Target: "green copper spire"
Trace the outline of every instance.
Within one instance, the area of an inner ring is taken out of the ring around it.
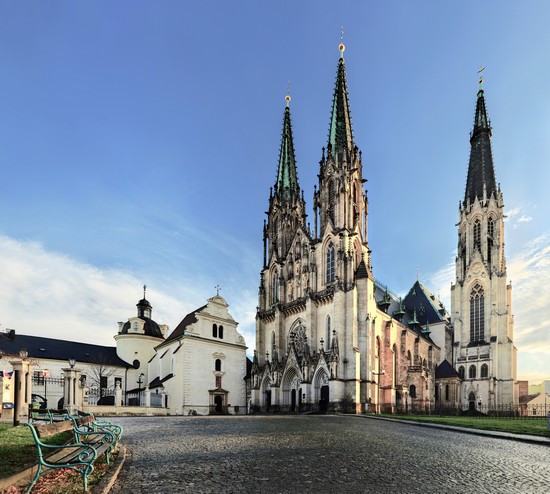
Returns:
[[[484,190],[487,198],[497,191],[490,139],[492,135],[491,125],[487,113],[484,95],[484,91],[482,85],[483,79],[480,77],[480,86],[477,95],[476,111],[474,121],[474,126],[470,136],[470,141],[471,147],[464,203],[468,201],[473,202],[476,197],[481,200],[484,196]]]
[[[275,194],[284,199],[288,200],[294,197],[299,197],[300,189],[298,183],[296,164],[292,132],[290,113],[290,102],[291,98],[288,94],[285,98],[286,102],[286,106],[284,116],[282,137],[279,156],[279,161],[277,175],[277,180],[275,186]]]
[[[333,98],[330,127],[329,132],[329,146],[331,146],[333,155],[344,150],[350,151],[353,147],[353,140],[350,111],[348,97],[344,57],[343,55],[345,48],[344,43],[339,44],[340,55],[336,80]]]

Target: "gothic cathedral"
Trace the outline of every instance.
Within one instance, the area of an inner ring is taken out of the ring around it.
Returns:
[[[270,193],[268,217],[264,227],[264,265],[261,275],[256,323],[256,345],[252,373],[252,408],[258,411],[311,411],[324,410],[358,412],[383,409],[390,411],[415,404],[428,410],[434,399],[435,367],[439,362],[440,348],[430,336],[429,324],[422,327],[416,316],[407,312],[404,303],[375,282],[372,270],[368,240],[368,201],[364,186],[362,155],[354,141],[350,113],[344,56],[344,44],[339,45],[340,54],[334,91],[327,147],[323,148],[319,171],[319,182],[313,197],[314,222],[313,229],[306,222],[306,207],[303,193],[298,182],[290,113],[290,97],[287,96],[276,181]]]
[[[374,278],[368,239],[368,200],[364,185],[362,155],[354,140],[350,114],[343,43],[339,45],[340,54],[334,91],[327,147],[322,150],[318,178],[313,197],[313,228],[306,221],[306,204],[298,180],[290,113],[290,96],[287,96],[276,181],[270,193],[267,220],[264,224],[264,252],[256,320],[256,346],[252,370],[252,410],[267,412],[330,411],[362,412],[369,411],[428,413],[436,407],[487,412],[506,404],[517,403],[516,383],[516,350],[513,344],[513,319],[511,313],[511,286],[507,285],[504,249],[504,210],[502,193],[496,184],[490,144],[491,131],[482,88],[478,94],[465,197],[459,208],[458,241],[455,282],[452,286],[452,317],[440,302],[418,279],[404,298],[395,296]]]
[[[496,183],[490,139],[492,134],[490,122],[487,114],[482,83],[480,79],[473,131],[470,138],[471,148],[464,200],[459,204],[458,233],[458,244],[456,262],[456,279],[451,288],[452,317],[454,329],[454,366],[461,378],[460,401],[471,409],[486,407],[492,409],[511,403],[517,403],[516,380],[516,349],[513,343],[513,317],[511,311],[511,285],[507,282],[504,246],[504,206],[503,195]]]

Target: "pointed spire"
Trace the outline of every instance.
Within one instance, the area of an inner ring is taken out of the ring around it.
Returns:
[[[287,200],[294,196],[299,197],[299,193],[300,189],[298,183],[296,164],[292,132],[290,113],[290,104],[291,98],[289,94],[285,97],[286,103],[283,125],[283,129],[279,157],[279,161],[277,175],[277,180],[275,186],[275,194]]]
[[[353,148],[353,140],[350,111],[349,105],[344,57],[345,45],[341,42],[339,46],[340,55],[332,105],[331,118],[328,143],[331,148],[334,155],[344,150],[351,151]]]
[[[483,79],[480,77],[475,116],[473,129],[470,136],[470,141],[471,147],[464,203],[466,204],[469,200],[472,204],[476,197],[480,200],[484,198],[484,192],[486,198],[497,193],[497,189],[490,141],[492,134],[491,124],[487,114],[483,86]]]

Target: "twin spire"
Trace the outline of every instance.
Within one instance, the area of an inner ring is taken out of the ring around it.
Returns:
[[[290,95],[285,96],[286,104],[283,122],[283,129],[279,157],[279,161],[277,175],[277,180],[275,186],[275,193],[280,198],[289,201],[294,197],[299,197],[300,189],[298,182],[292,131],[290,112]]]
[[[334,155],[346,150],[350,152],[353,148],[353,139],[347,86],[344,57],[345,45],[341,42],[339,46],[340,55],[332,105],[331,119],[329,131],[328,145]]]
[[[343,54],[346,47],[341,42],[339,46],[340,55],[333,98],[328,141],[328,145],[333,155],[344,151],[351,151],[353,147],[353,139],[344,59]],[[290,114],[290,105],[291,97],[287,94],[283,123],[283,129],[280,149],[275,192],[282,199],[289,200],[293,197],[299,197],[300,189],[298,181]]]

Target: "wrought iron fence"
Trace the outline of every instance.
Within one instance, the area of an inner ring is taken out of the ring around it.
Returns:
[[[45,377],[41,375],[33,375],[32,380],[33,389],[32,396],[32,402],[38,402],[42,408],[56,408],[63,397],[64,389],[64,379],[62,378]]]
[[[86,393],[88,404],[92,406],[103,405],[115,405],[115,388],[104,388],[97,386],[92,386],[86,389]]]

